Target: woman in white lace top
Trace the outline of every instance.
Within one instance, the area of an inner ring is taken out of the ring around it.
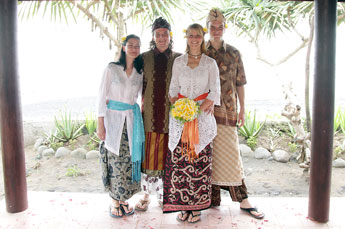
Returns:
[[[181,221],[187,221],[193,223],[200,220],[200,210],[206,209],[210,206],[211,200],[211,167],[212,141],[217,133],[216,121],[213,115],[213,111],[214,105],[220,105],[220,83],[218,67],[215,60],[205,55],[204,29],[198,24],[193,24],[188,27],[186,34],[187,42],[186,54],[176,58],[173,67],[169,93],[171,103],[173,104],[178,98],[185,97],[193,99],[203,95],[203,99],[197,101],[200,105],[201,112],[198,117],[199,139],[199,143],[195,145],[193,154],[197,156],[190,161],[189,153],[184,153],[184,148],[181,142],[181,136],[185,125],[171,116],[169,122],[169,150],[166,161],[164,184],[164,203],[163,212],[169,212],[182,211],[176,218]]]

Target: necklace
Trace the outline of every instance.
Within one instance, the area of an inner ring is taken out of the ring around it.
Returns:
[[[195,55],[188,53],[188,55],[189,55],[195,59],[196,59],[203,54],[201,53],[197,55]]]

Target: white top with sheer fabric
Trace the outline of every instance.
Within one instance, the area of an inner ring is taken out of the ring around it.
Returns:
[[[198,66],[193,69],[187,66],[188,60],[188,54],[185,54],[175,59],[172,71],[172,77],[169,90],[169,97],[177,97],[179,93],[184,96],[193,99],[205,93],[209,93],[206,99],[212,100],[215,105],[220,105],[220,80],[218,67],[215,60],[203,54],[202,55]],[[208,144],[212,142],[217,133],[216,121],[214,115],[201,112],[198,117],[199,135],[199,143],[196,147],[196,154],[200,153]],[[172,152],[178,144],[181,137],[184,124],[174,118],[170,114],[169,123],[169,142],[168,147]],[[205,100],[202,100],[197,102],[200,104]]]
[[[143,79],[142,75],[137,72],[134,67],[130,76],[128,77],[122,66],[114,64],[109,64],[104,71],[99,90],[97,116],[100,117],[104,117],[104,123],[106,131],[105,146],[109,151],[118,155],[119,153],[120,143],[125,120],[127,121],[127,129],[130,152],[132,152],[132,144],[133,122],[133,110],[122,111],[112,110],[107,108],[106,100],[113,100],[134,105],[138,99],[140,100],[142,91]]]

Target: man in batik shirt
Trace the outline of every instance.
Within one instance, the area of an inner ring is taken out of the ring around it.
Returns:
[[[207,55],[215,59],[219,68],[221,88],[221,105],[214,108],[214,113],[217,123],[217,135],[214,141],[213,157],[212,162],[212,206],[219,206],[221,201],[220,194],[220,189],[228,190],[233,201],[240,202],[240,208],[256,218],[261,219],[265,216],[263,213],[258,211],[258,209],[252,206],[248,199],[247,190],[244,180],[243,168],[239,148],[237,129],[236,124],[240,127],[244,125],[244,115],[245,111],[244,100],[245,95],[244,88],[246,81],[244,69],[240,53],[237,49],[224,42],[223,37],[226,25],[224,15],[217,9],[212,9],[207,17],[206,22],[210,35],[210,39],[207,44]],[[239,112],[237,115],[237,98],[239,102]]]
[[[172,71],[172,66],[175,59],[179,54],[172,51],[172,36],[170,24],[161,17],[155,20],[152,26],[152,40],[150,44],[150,50],[142,54],[144,63],[143,72],[144,79],[143,86],[143,114],[145,133],[145,157],[142,166],[142,172],[144,173],[142,177],[142,188],[145,193],[144,198],[140,200],[136,206],[136,210],[146,211],[150,202],[149,195],[155,193],[160,204],[162,207],[163,189],[162,177],[164,174],[164,167],[168,145],[168,128],[170,104],[168,94]]]

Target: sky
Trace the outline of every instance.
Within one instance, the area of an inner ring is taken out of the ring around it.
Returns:
[[[114,60],[115,52],[114,48],[110,50],[107,38],[101,39],[98,30],[91,32],[91,25],[89,21],[79,19],[77,24],[72,21],[67,26],[65,22],[51,22],[49,18],[36,17],[29,20],[18,20],[18,53],[21,99],[23,105],[74,98],[97,97],[98,87],[104,69],[108,63]],[[276,100],[283,101],[282,85],[292,81],[298,100],[303,101],[304,97],[304,69],[306,49],[301,51],[287,62],[277,67],[272,68],[256,59],[256,52],[254,46],[249,43],[246,38],[234,36],[230,23],[224,37],[225,41],[241,51],[248,82],[246,86],[246,102],[261,100],[271,101]],[[299,44],[299,39],[294,33],[280,33],[275,39],[261,42],[263,56],[271,60],[277,60],[283,57]],[[345,95],[342,91],[341,85],[345,85],[345,65],[341,64],[345,58],[345,43],[340,41],[345,41],[345,26],[340,26],[337,31],[336,93],[336,101],[345,100]],[[190,23],[197,22],[205,26],[205,18],[201,21],[194,21],[190,18],[185,16],[184,24],[177,21],[171,26],[174,34],[174,50],[184,53],[186,43],[183,32]],[[142,29],[142,25],[128,24],[128,34],[134,33],[140,36],[142,41],[141,52],[147,51],[151,35],[150,28]],[[307,36],[309,32],[307,25],[302,24],[297,28]],[[313,76],[313,62],[311,68],[311,79]]]

